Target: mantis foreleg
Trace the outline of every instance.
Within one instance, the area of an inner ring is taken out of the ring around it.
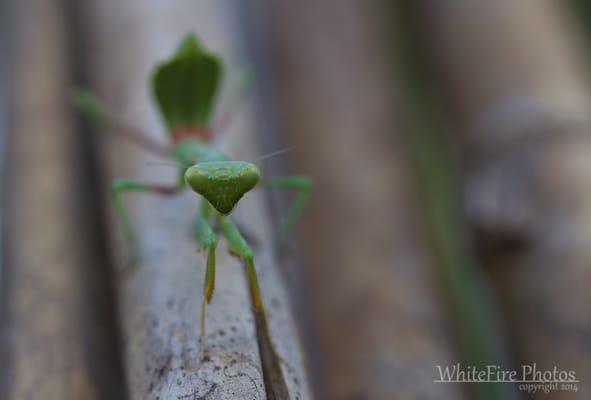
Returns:
[[[250,294],[252,307],[256,317],[259,316],[262,321],[264,333],[277,360],[282,360],[276,351],[271,339],[271,334],[266,311],[263,302],[258,280],[257,274],[254,263],[253,251],[246,242],[233,220],[229,217],[223,216],[219,216],[219,222],[221,230],[229,245],[230,251],[235,254],[243,260],[245,264],[247,280]]]
[[[208,202],[204,200],[199,213],[195,219],[193,226],[194,237],[200,249],[207,249],[208,252],[207,257],[205,278],[204,283],[202,307],[201,309],[200,338],[203,339],[205,335],[205,322],[206,304],[210,302],[212,297],[215,285],[215,252],[217,245],[217,238],[211,227],[209,221],[211,208]]]

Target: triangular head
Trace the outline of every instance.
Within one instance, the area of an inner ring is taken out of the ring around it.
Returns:
[[[251,190],[257,183],[260,176],[260,172],[257,166],[251,163],[240,161],[211,161],[196,164],[188,168],[185,173],[185,181],[190,188],[201,195],[220,213],[224,215],[229,215],[235,206],[245,193]]]
[[[215,98],[222,72],[222,66],[218,57],[214,54],[203,49],[196,36],[191,33],[185,36],[178,48],[171,58],[158,65],[152,74],[152,87],[154,95],[165,123],[170,133],[179,129],[194,129],[199,130],[207,127],[211,116]]]

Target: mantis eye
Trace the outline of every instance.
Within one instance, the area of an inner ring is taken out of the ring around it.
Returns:
[[[192,190],[201,195],[220,213],[226,215],[230,213],[238,202],[246,192],[250,191],[257,183],[260,176],[260,172],[256,165],[250,163],[233,161],[216,161],[214,162],[205,162],[199,163],[187,169],[185,173],[185,180],[187,184]]]
[[[260,172],[257,166],[249,163],[248,165],[241,170],[240,176],[239,181],[240,179],[240,184],[245,190],[245,192],[250,190],[257,184],[260,177]]]

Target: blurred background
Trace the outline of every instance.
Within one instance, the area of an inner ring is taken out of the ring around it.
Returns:
[[[157,385],[174,382],[126,357],[136,326],[126,323],[135,309],[125,299],[144,286],[127,288],[124,275],[117,270],[120,237],[110,218],[113,209],[104,189],[115,176],[153,175],[132,146],[120,145],[116,137],[88,133],[95,129],[69,105],[69,91],[76,86],[89,87],[109,99],[125,120],[152,130],[162,143],[167,138],[149,97],[148,78],[154,63],[167,56],[187,30],[195,30],[213,51],[233,48],[229,64],[248,66],[256,79],[244,111],[257,128],[246,140],[257,144],[260,155],[296,144],[297,150],[264,161],[264,172],[308,174],[315,182],[311,198],[290,243],[275,256],[303,345],[298,349],[308,370],[303,378],[316,399],[338,400],[445,399],[588,399],[591,394],[591,103],[589,44],[591,37],[591,3],[584,0],[445,0],[273,0],[114,1],[0,0],[0,169],[2,174],[0,296],[0,399],[97,399],[158,398],[143,376],[152,374]],[[531,381],[575,381],[534,389],[522,383],[454,383],[440,382],[439,368],[460,366],[522,372],[525,365],[540,371],[574,371],[574,378],[527,375]],[[272,192],[260,202],[276,217],[285,210],[292,195]],[[312,394],[275,394],[263,367],[266,392],[260,389],[258,399],[311,398]],[[206,393],[168,398],[252,398],[228,392],[217,394],[218,382]],[[137,220],[148,219],[164,202],[150,212],[138,205]],[[142,297],[159,296],[156,291],[144,290]],[[185,244],[163,240],[169,248]],[[150,353],[148,340],[139,351]],[[146,251],[156,254],[158,242]]]

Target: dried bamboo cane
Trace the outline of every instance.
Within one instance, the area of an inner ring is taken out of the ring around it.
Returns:
[[[122,399],[122,377],[118,375],[116,345],[113,333],[113,321],[105,317],[105,302],[109,303],[108,289],[105,285],[104,266],[93,249],[94,232],[98,229],[81,192],[87,187],[84,164],[80,156],[81,144],[69,106],[70,62],[65,6],[59,1],[12,2],[4,7],[10,28],[10,53],[2,53],[3,61],[9,62],[10,80],[6,177],[2,191],[5,221],[3,242],[2,289],[2,308],[9,313],[6,319],[8,357],[0,361],[6,384],[0,395],[4,399]]]
[[[380,32],[375,23],[381,19],[373,1],[264,1],[272,29],[268,32],[258,31],[260,37],[272,38],[277,57],[272,64],[285,125],[276,130],[285,131],[287,144],[298,145],[298,150],[289,155],[297,169],[313,177],[315,184],[308,217],[303,220],[300,239],[304,252],[302,265],[307,296],[306,303],[311,311],[311,339],[316,363],[316,382],[323,399],[366,399],[421,398],[460,399],[464,396],[459,386],[435,384],[437,364],[445,365],[458,358],[449,338],[449,329],[433,269],[425,255],[427,247],[417,228],[416,210],[404,155],[405,150],[397,131],[393,133],[397,121],[392,116],[391,79],[387,57],[380,45]]]

